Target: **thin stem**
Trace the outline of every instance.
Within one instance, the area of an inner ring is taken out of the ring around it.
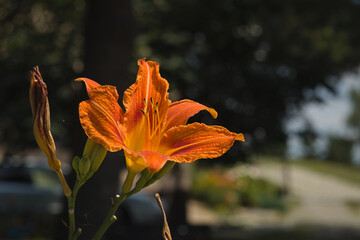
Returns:
[[[69,226],[69,232],[68,239],[71,240],[76,240],[79,236],[81,234],[81,230],[80,228],[76,230],[75,227],[76,227],[75,220],[75,208],[76,198],[78,191],[82,185],[82,183],[81,182],[77,180],[75,184],[74,188],[71,195],[68,198],[68,206]]]
[[[104,221],[92,239],[93,240],[100,240],[101,238],[113,222],[115,222],[117,219],[115,215],[116,212],[121,203],[128,197],[129,197],[129,193],[121,193],[120,197],[118,194],[116,197],[113,205],[109,211]]]
[[[116,197],[111,208],[108,213],[104,221],[92,239],[93,240],[100,240],[107,230],[111,225],[113,223],[118,219],[115,215],[115,214],[118,208],[124,200],[125,200],[134,194],[142,190],[149,180],[153,175],[152,173],[148,173],[144,175],[144,178],[139,180],[142,183],[137,183],[134,189],[130,191],[133,181],[134,178],[136,174],[129,172],[124,183],[123,184],[123,190],[120,196],[116,194]]]
[[[64,193],[64,194],[68,199],[68,197],[71,196],[71,192],[72,193],[70,188],[67,183],[67,181],[66,181],[61,169],[60,169],[56,171],[57,174],[63,189]]]
[[[82,229],[80,228],[79,227],[73,235],[73,239],[75,240],[79,237],[82,232]]]
[[[130,171],[128,171],[126,178],[123,184],[122,191],[123,193],[127,193],[130,192],[131,186],[132,188],[133,181],[136,175],[137,174]]]

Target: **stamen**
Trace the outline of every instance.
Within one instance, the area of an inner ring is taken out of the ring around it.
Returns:
[[[154,150],[155,150],[159,147],[160,141],[161,128],[161,124],[158,105],[160,104],[158,102],[154,102],[154,100],[151,96],[148,100],[150,101],[150,105],[145,105],[146,108],[141,112],[147,113],[143,115],[146,117],[147,131],[147,133],[146,133],[149,145],[148,144],[149,149]],[[146,100],[143,101],[146,102]]]
[[[143,109],[140,109],[140,110],[145,117],[146,117],[146,115]]]
[[[162,125],[161,124],[160,115],[158,114],[156,114],[156,116],[157,120],[156,118],[158,126]],[[159,135],[160,133],[160,128],[159,126],[156,130],[156,131],[159,130]],[[156,107],[155,111],[158,113],[158,108]]]
[[[161,126],[160,117],[158,113],[158,109],[157,106],[154,110],[155,115],[156,115],[156,120],[154,116],[154,119],[152,120],[157,121],[156,123],[156,127],[154,128],[150,137],[151,140],[155,135],[159,136],[161,134],[161,130],[160,128]],[[160,138],[158,137],[157,139],[159,140]],[[159,145],[159,142],[156,144]]]

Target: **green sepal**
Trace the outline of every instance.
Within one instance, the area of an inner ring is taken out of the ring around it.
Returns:
[[[141,176],[136,183],[135,188],[136,189],[140,191],[145,186],[149,180],[153,177],[154,173],[150,172],[148,169],[144,169],[141,173]]]
[[[176,162],[171,161],[167,161],[165,165],[157,172],[153,174],[153,175],[147,182],[144,186],[145,187],[146,187],[152,184],[161,178],[166,174],[174,167],[175,163]]]

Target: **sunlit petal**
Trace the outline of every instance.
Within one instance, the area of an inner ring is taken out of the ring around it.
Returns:
[[[220,126],[208,126],[204,124],[196,123],[186,125],[182,125],[169,129],[165,134],[162,140],[159,152],[161,152],[165,155],[169,155],[171,160],[178,162],[192,162],[199,159],[210,158],[215,158],[220,156],[223,154],[234,144],[235,140],[243,141],[244,139],[242,134],[233,133]]]
[[[166,162],[166,160],[169,158],[165,155],[161,154],[157,152],[151,151],[140,151],[142,152],[137,152],[138,155],[142,156],[146,163],[149,170],[149,171],[153,172],[157,172],[158,171],[163,167]]]
[[[130,150],[126,148],[124,148],[125,154],[126,163],[127,167],[130,171],[134,173],[138,173],[147,168],[147,165],[143,157]]]
[[[92,95],[92,90],[97,87],[101,85],[96,82],[90,79],[86,78],[78,78],[74,81],[83,81],[85,83],[88,95],[91,99]]]
[[[123,102],[126,112],[124,116],[124,125],[127,131],[130,132],[140,124],[143,116],[142,111],[146,112],[150,108],[154,108],[156,107],[159,114],[159,119],[162,120],[166,117],[166,113],[170,102],[168,99],[168,83],[165,79],[160,76],[159,70],[159,66],[156,62],[148,61],[146,63],[145,59],[141,59],[138,61],[139,69],[137,76],[136,83],[131,86],[124,92]]]
[[[125,114],[117,103],[118,95],[115,88],[110,86],[101,86],[97,83],[87,78],[81,78],[76,80],[85,82],[90,100],[82,102],[79,107],[80,120],[85,131],[89,138],[105,147],[108,151],[117,151],[123,149],[125,153],[127,167],[132,177],[146,168],[152,172],[158,172],[168,160],[179,162],[192,162],[201,158],[213,158],[221,156],[231,147],[236,140],[244,141],[243,135],[230,132],[221,126],[208,126],[204,124],[196,123],[185,125],[190,117],[202,110],[207,110],[215,119],[218,113],[213,109],[188,99],[172,103],[168,98],[168,91],[169,85],[166,79],[160,76],[158,63],[141,59],[137,62],[139,66],[136,82],[125,91],[123,99],[123,104],[125,108]]]
[[[79,113],[80,121],[88,137],[94,141],[102,145],[109,151],[120,151],[124,145],[124,139],[125,135],[121,124],[120,123],[123,113],[117,101],[118,97],[115,87],[109,86],[99,86],[91,91],[92,96],[89,100],[81,102],[79,106]]]
[[[206,110],[211,114],[213,118],[217,118],[217,113],[214,109],[206,107],[206,106],[191,100],[186,99],[184,100],[183,100],[171,103],[168,110],[165,128],[164,132],[165,131],[175,126],[182,125],[186,124],[189,118],[197,113],[202,110]]]

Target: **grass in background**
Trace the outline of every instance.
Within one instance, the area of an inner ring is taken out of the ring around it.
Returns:
[[[290,163],[296,166],[300,166],[310,170],[315,171],[319,173],[330,175],[353,184],[360,186],[360,168],[355,166],[347,165],[323,160],[315,159],[297,159],[295,160],[289,160],[289,164]],[[285,161],[281,157],[265,156],[261,156],[256,158],[260,161],[269,162],[273,161],[280,162]]]
[[[360,202],[359,200],[349,199],[344,202],[345,206],[353,213],[356,214],[360,214]]]
[[[336,163],[321,160],[317,160],[301,159],[303,160],[299,160],[292,162],[295,164],[320,173],[331,175],[338,178],[357,185],[360,186],[360,168],[354,166],[350,166],[342,164]]]

